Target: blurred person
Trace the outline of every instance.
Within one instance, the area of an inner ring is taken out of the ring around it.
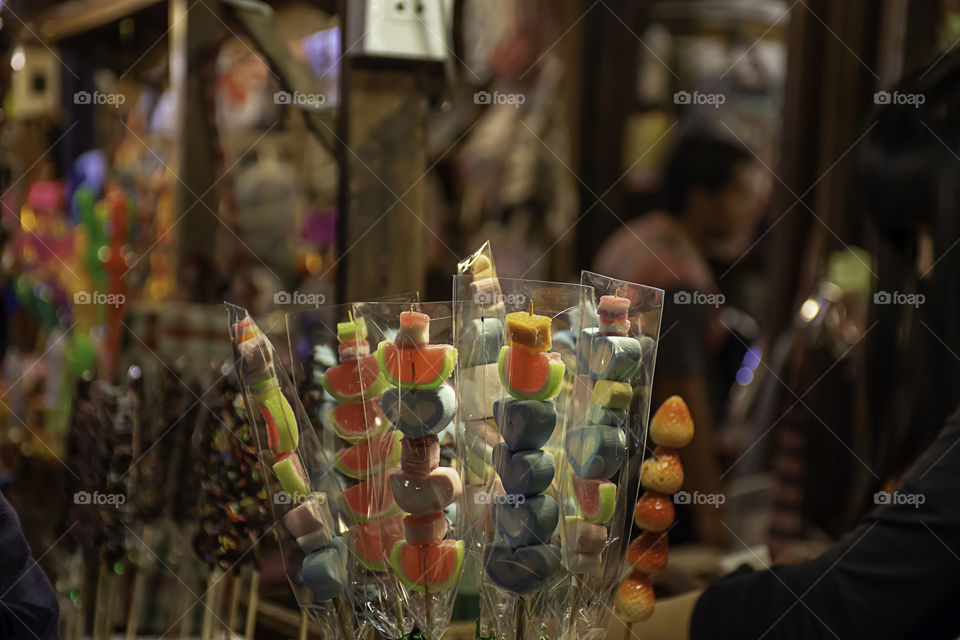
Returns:
[[[681,395],[687,403],[698,429],[695,438],[683,452],[687,490],[710,494],[720,493],[720,474],[714,426],[719,420],[736,368],[729,369],[720,353],[725,346],[741,350],[738,340],[726,344],[727,329],[720,322],[719,308],[723,299],[710,265],[710,259],[721,253],[729,255],[731,245],[741,245],[752,233],[762,203],[761,182],[757,180],[759,164],[744,146],[706,133],[690,133],[678,140],[663,171],[662,184],[664,210],[649,212],[623,226],[599,249],[593,270],[624,280],[659,287],[666,291],[653,392],[653,407],[672,395]],[[723,548],[727,542],[727,533],[721,522],[722,510],[708,504],[693,506],[695,532],[685,531],[686,519],[679,518],[670,540],[681,542],[694,536],[703,542]]]
[[[960,637],[960,620],[954,607],[960,592],[960,511],[960,377],[960,283],[955,275],[960,271],[960,196],[960,52],[954,52],[906,77],[895,90],[900,94],[925,97],[922,103],[881,104],[858,152],[866,207],[877,231],[878,278],[870,322],[877,322],[867,349],[866,385],[869,390],[867,420],[872,424],[879,483],[902,467],[910,466],[894,493],[873,498],[878,506],[852,531],[813,560],[756,571],[741,568],[700,593],[686,596],[664,608],[682,637],[720,639],[808,639],[845,638],[946,640]],[[922,297],[895,304],[888,304],[885,293]],[[914,452],[921,446],[927,447],[915,461]]]
[[[0,638],[22,640],[33,638],[40,640],[53,640],[58,638],[58,625],[59,611],[54,591],[48,579],[32,555],[21,530],[18,517],[4,496],[0,493]]]

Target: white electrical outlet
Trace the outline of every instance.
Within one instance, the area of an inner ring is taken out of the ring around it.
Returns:
[[[446,0],[350,0],[348,17],[349,35],[346,44],[350,54],[412,59],[443,60],[448,56],[447,19],[450,3]]]

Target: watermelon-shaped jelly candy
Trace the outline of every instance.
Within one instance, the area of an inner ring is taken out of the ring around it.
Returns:
[[[516,398],[526,400],[546,400],[556,397],[560,391],[565,371],[565,366],[559,353],[553,352],[544,352],[536,353],[506,346],[501,349],[498,364],[500,379],[509,394]]]
[[[390,384],[405,389],[435,389],[444,383],[451,375],[457,360],[457,350],[450,345],[444,344],[428,344],[416,347],[399,348],[391,341],[381,341],[378,346],[376,357],[380,367]]]
[[[464,546],[461,540],[443,540],[433,544],[415,545],[401,540],[394,545],[391,556],[391,564],[402,583],[409,589],[419,592],[439,592],[452,588],[458,580],[464,564]]]
[[[392,431],[383,435],[340,450],[335,454],[335,465],[338,471],[348,477],[356,479],[364,479],[381,473],[386,469],[396,467],[400,461],[401,449],[400,442],[403,436],[399,431]]]
[[[355,360],[350,360],[338,365],[329,368],[321,378],[322,385],[337,401],[346,404],[354,403],[379,397],[389,386],[381,374],[376,356],[369,355]]]

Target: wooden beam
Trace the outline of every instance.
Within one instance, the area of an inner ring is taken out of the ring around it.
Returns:
[[[265,57],[271,68],[284,85],[284,89],[292,94],[296,92],[307,94],[316,92],[315,81],[309,68],[291,55],[288,43],[281,34],[278,28],[275,14],[270,6],[258,1],[225,2],[224,6],[230,9],[237,20],[252,40],[260,53]],[[332,110],[302,109],[308,128],[331,153],[336,147],[332,124],[333,116]],[[340,67],[347,63],[343,60]]]
[[[103,26],[166,0],[67,0],[41,12],[28,21],[37,25],[36,32],[43,39],[52,41],[69,37]]]
[[[198,0],[193,4],[188,4],[189,0],[170,0],[170,83],[176,97],[176,164],[171,170],[178,176],[175,185],[175,203],[178,249],[177,280],[186,300],[197,302],[213,302],[207,270],[211,259],[212,243],[220,224],[217,218],[218,206],[215,185],[219,160],[216,154],[216,132],[209,110],[216,81],[215,61],[222,26],[215,13],[219,8],[218,0]]]
[[[417,84],[414,72],[394,69],[362,69],[355,66],[349,71],[349,100],[341,137],[341,188],[347,189],[342,193],[338,223],[341,227],[339,254],[341,258],[340,271],[341,295],[343,300],[362,300],[374,294],[385,295],[422,290],[425,283],[425,237],[428,232],[424,224],[425,185],[422,179],[426,170],[425,135],[426,101]]]

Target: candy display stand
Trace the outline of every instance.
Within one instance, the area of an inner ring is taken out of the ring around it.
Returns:
[[[404,612],[412,619],[418,633],[429,640],[440,640],[448,626],[464,566],[464,547],[456,524],[462,486],[456,458],[452,445],[457,396],[452,381],[458,351],[453,346],[453,320],[450,302],[412,304],[377,302],[354,304],[353,321],[365,325],[370,351],[375,354],[379,372],[387,381],[380,403],[364,403],[364,411],[370,416],[384,416],[396,429],[387,444],[390,470],[385,473],[386,483],[379,483],[377,488],[388,490],[392,507],[402,514],[400,534],[390,540],[389,570],[402,595]]]
[[[590,292],[576,333],[574,393],[562,426],[565,457],[560,486],[565,511],[562,521],[563,563],[569,577],[568,594],[559,613],[563,624],[562,639],[597,639],[605,637],[614,598],[623,578],[623,566],[645,450],[651,392],[663,302],[664,291],[584,271],[580,281]]]
[[[572,331],[585,304],[592,299],[592,290],[580,285],[498,278],[496,284],[477,282],[471,274],[454,277],[457,344],[463,352],[458,378],[462,406],[459,421],[460,448],[469,489],[464,510],[472,557],[483,564],[481,591],[482,609],[489,612],[483,633],[505,640],[552,635],[558,628],[553,613],[566,593],[566,577],[562,571],[558,529],[559,517],[567,511],[556,470],[565,467],[561,424],[573,394],[572,374],[576,366]]]
[[[234,348],[236,366],[250,417],[253,421],[261,465],[273,471],[264,473],[285,570],[298,603],[309,619],[319,626],[324,637],[353,640],[356,636],[357,625],[348,587],[348,548],[339,533],[349,524],[335,506],[342,502],[342,493],[327,455],[323,450],[296,395],[294,387],[273,346],[244,309],[227,304],[230,333]]]
[[[400,453],[399,433],[380,407],[383,393],[387,386],[369,342],[365,320],[354,318],[351,304],[342,304],[287,315],[287,325],[295,379],[299,377],[298,388],[310,419],[326,448],[332,452],[336,474],[343,491],[342,508],[353,520],[343,537],[349,552],[348,570],[352,597],[359,622],[372,626],[385,638],[399,638],[413,630],[413,620],[403,612],[401,591],[389,572],[390,556],[394,543],[402,537],[402,515],[392,500],[386,475],[397,467]],[[416,302],[416,293],[390,298],[407,305]]]

